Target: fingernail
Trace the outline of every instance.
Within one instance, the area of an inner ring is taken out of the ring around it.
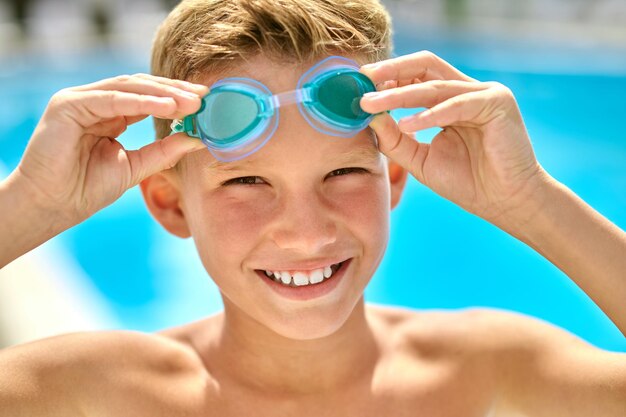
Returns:
[[[383,122],[382,118],[384,117],[381,115],[377,115],[371,120],[369,126],[375,130],[376,130],[382,126]]]
[[[200,84],[195,83],[187,81],[183,81],[183,83],[187,86],[191,88],[200,89],[204,89],[208,88],[206,85]]]
[[[190,98],[198,99],[200,98],[198,94],[184,90],[180,90],[180,94]]]
[[[379,63],[372,63],[370,64],[366,64],[361,67],[361,69],[369,70],[373,70],[379,67],[380,66]]]
[[[414,116],[407,116],[398,120],[398,124],[404,124],[412,122],[414,120]]]
[[[408,117],[401,118],[398,122],[398,126],[401,131],[407,133],[415,132],[417,130],[416,128],[416,124],[417,118],[414,116],[406,116]]]
[[[176,101],[171,97],[154,97],[153,100],[163,104],[170,104],[172,103],[176,104]]]
[[[390,96],[392,93],[388,91],[376,91],[374,92],[370,92],[363,95],[364,98],[366,98],[371,101],[382,99]]]

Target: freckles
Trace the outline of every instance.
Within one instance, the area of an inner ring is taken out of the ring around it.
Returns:
[[[381,226],[388,224],[389,210],[389,198],[388,193],[385,193],[385,188],[380,186],[377,182],[370,182],[358,187],[346,187],[342,190],[337,189],[332,198],[334,200],[337,207],[348,221],[352,223],[357,222],[369,228],[375,229],[377,235],[382,232]]]
[[[240,241],[247,236],[258,236],[258,232],[267,222],[268,213],[270,209],[270,205],[266,204],[263,198],[238,198],[234,196],[222,200],[216,207],[216,212],[220,214],[215,226],[219,234],[231,236],[236,240]]]

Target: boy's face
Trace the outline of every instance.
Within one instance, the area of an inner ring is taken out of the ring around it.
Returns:
[[[172,170],[155,175],[142,183],[142,189],[151,212],[171,232],[180,236],[192,235],[204,266],[223,294],[226,310],[246,318],[252,318],[281,335],[295,339],[310,339],[329,335],[343,325],[359,300],[383,256],[388,240],[390,207],[398,201],[407,174],[394,164],[389,165],[377,148],[373,132],[368,128],[351,138],[341,138],[324,135],[306,123],[295,104],[280,108],[279,125],[272,138],[260,150],[240,161],[220,163],[206,150],[187,155],[179,173]],[[306,300],[293,300],[274,291],[264,271],[311,270],[313,266],[335,264],[346,260],[337,286],[325,295]],[[300,76],[316,62],[300,66],[278,64],[259,57],[233,69],[227,76],[242,76],[259,80],[275,94],[294,89]],[[217,78],[207,78],[203,82],[210,86]],[[359,168],[351,171],[336,171],[343,168]]]

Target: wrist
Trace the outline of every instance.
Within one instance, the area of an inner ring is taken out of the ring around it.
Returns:
[[[543,168],[539,167],[537,172],[532,179],[528,181],[524,191],[519,193],[519,197],[517,201],[511,202],[507,208],[502,211],[500,216],[490,221],[497,226],[513,236],[529,244],[535,235],[542,232],[548,226],[547,219],[547,212],[555,202],[555,194],[562,186],[559,182],[549,175]]]
[[[22,255],[43,243],[71,226],[62,214],[62,210],[54,209],[38,191],[20,173],[18,168],[0,183],[0,268]]]

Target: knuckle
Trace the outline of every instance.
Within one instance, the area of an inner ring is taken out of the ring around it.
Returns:
[[[125,83],[131,80],[131,76],[127,74],[122,74],[124,75],[119,75],[115,77],[114,78],[114,79],[116,82]]]
[[[418,52],[419,56],[429,62],[434,62],[438,60],[439,58],[436,54],[429,50],[423,50]]]
[[[427,58],[431,58],[436,56],[435,55],[432,51],[424,49],[417,52],[416,51],[416,55]]]
[[[449,99],[448,103],[451,108],[458,108],[462,107],[465,101],[466,100],[462,97],[460,96],[456,96]]]
[[[97,98],[100,100],[106,101],[108,102],[113,113],[117,113],[119,110],[119,103],[120,105],[119,94],[115,91],[101,91],[100,93],[99,91]]]
[[[167,169],[172,169],[177,164],[170,158],[168,158],[168,155],[166,151],[164,141],[162,140],[158,140],[159,146],[159,150],[164,161],[165,161]]]
[[[140,73],[136,73],[131,76],[132,77],[136,78],[140,78],[145,79],[149,77],[148,74],[139,72]]]
[[[430,80],[432,81],[428,81],[428,84],[434,88],[436,90],[441,90],[449,87],[449,81],[445,80]]]
[[[499,82],[493,81],[487,83],[489,84],[491,89],[499,96],[505,98],[511,98],[515,97],[511,89],[505,85]]]
[[[58,114],[65,111],[65,110],[74,105],[76,96],[81,93],[72,91],[70,88],[65,88],[55,93],[50,99],[48,103],[47,110],[53,114]]]
[[[52,96],[48,104],[52,107],[56,107],[63,104],[64,103],[68,100],[71,93],[71,92],[68,88],[57,91],[53,96]]]

